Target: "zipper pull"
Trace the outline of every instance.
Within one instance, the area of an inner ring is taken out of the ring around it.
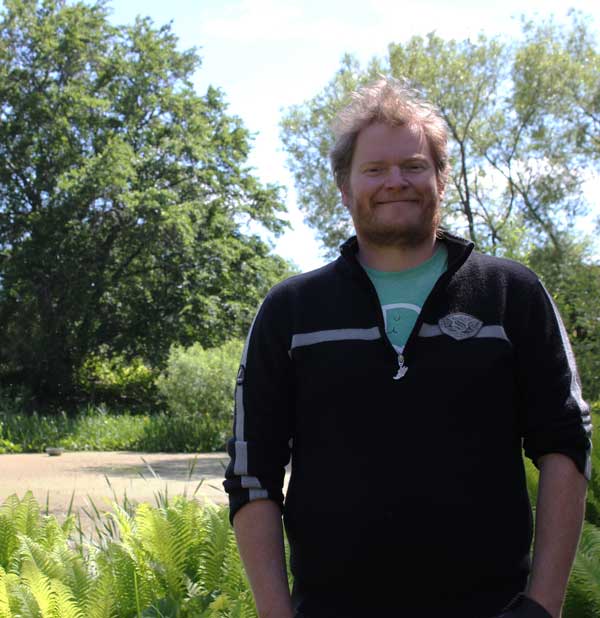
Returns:
[[[404,365],[404,357],[401,353],[398,356],[398,370],[396,374],[393,378],[395,380],[399,380],[407,373],[408,369],[408,367]]]

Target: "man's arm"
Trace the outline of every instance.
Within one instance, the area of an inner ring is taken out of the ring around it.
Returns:
[[[271,500],[260,500],[249,502],[234,515],[233,523],[239,550],[252,589],[259,618],[292,618],[294,613],[292,606],[286,571],[281,513],[279,506]]]
[[[587,483],[584,477],[578,470],[571,458],[557,453],[552,453],[540,457],[538,461],[540,472],[536,514],[536,527],[532,571],[526,594],[546,608],[553,618],[560,618],[562,606],[570,573],[580,536],[585,510],[585,502]]]

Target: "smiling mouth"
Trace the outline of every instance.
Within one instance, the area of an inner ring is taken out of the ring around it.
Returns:
[[[377,205],[394,204],[419,203],[417,202],[420,200],[414,199],[399,199],[395,200],[391,200],[381,201],[377,202]]]

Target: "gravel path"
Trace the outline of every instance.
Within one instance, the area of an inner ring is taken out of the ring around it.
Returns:
[[[9,495],[16,494],[20,497],[30,489],[44,510],[48,499],[49,511],[62,521],[73,496],[73,509],[80,511],[84,526],[87,518],[82,508],[92,512],[90,498],[101,512],[110,510],[115,493],[120,503],[125,493],[130,500],[155,504],[155,494],[168,488],[168,494],[172,496],[186,492],[190,497],[202,481],[195,497],[202,502],[225,504],[227,500],[222,485],[224,469],[229,459],[226,453],[196,454],[181,454],[122,452],[76,452],[54,456],[35,454],[0,455],[0,505]]]

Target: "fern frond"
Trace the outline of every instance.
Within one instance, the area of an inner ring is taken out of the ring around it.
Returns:
[[[226,510],[207,505],[204,509],[203,534],[203,541],[200,551],[201,560],[197,575],[205,591],[220,590],[222,586],[222,577],[223,565],[229,549],[231,545],[232,533],[227,516]]]
[[[26,559],[22,566],[21,576],[24,583],[35,600],[42,618],[51,618],[53,605],[53,594],[50,579],[42,573],[33,561]]]
[[[82,556],[71,549],[66,543],[55,548],[52,552],[52,558],[63,567],[62,575],[59,579],[68,586],[74,598],[78,604],[83,604],[87,598],[92,580],[92,575]]]
[[[37,539],[39,535],[41,511],[38,503],[34,497],[32,491],[27,491],[14,510],[13,514],[13,519],[16,530],[18,534],[25,535],[33,539]]]
[[[191,532],[186,528],[185,521],[173,508],[162,509],[154,508],[147,504],[140,504],[135,516],[138,532],[138,536],[144,549],[149,555],[155,566],[158,575],[163,577],[167,597],[182,598],[185,591],[185,584],[184,580],[186,559]]]
[[[35,541],[28,537],[23,535],[19,535],[20,546],[18,551],[22,565],[28,562],[35,564],[42,574],[49,578],[63,579],[65,571],[64,566],[52,553]]]
[[[600,615],[600,529],[588,522],[584,522],[579,548],[574,563],[565,605],[566,615],[575,617],[582,616],[586,617]]]
[[[153,599],[162,596],[160,583],[153,574],[151,565],[144,562],[143,558],[138,560],[134,549],[124,544],[112,542],[97,556],[97,563],[100,576],[104,576],[108,573],[112,579],[113,587],[111,594],[115,602],[115,613],[119,616],[137,616],[136,589],[136,578],[141,606],[145,607],[149,605]]]
[[[0,566],[6,570],[10,568],[9,567],[19,546],[16,530],[11,518],[6,514],[0,514]]]
[[[114,582],[111,572],[105,571],[94,580],[90,586],[87,602],[83,607],[85,618],[116,618],[116,604],[114,596]]]
[[[8,587],[7,586],[7,581],[6,573],[0,565],[0,618],[13,618],[12,612],[10,608]]]
[[[71,589],[62,582],[56,579],[51,581],[52,601],[51,618],[85,618],[81,608],[74,598]]]

